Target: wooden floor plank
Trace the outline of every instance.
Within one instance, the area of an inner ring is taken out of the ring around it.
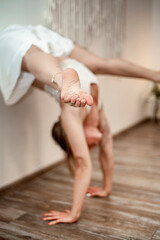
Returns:
[[[19,209],[14,208],[9,206],[3,206],[3,208],[1,204],[0,209],[0,221],[8,222],[12,221],[21,216],[26,213],[24,212],[26,211],[23,211]]]
[[[157,229],[152,237],[152,239],[150,240],[160,240],[160,228],[158,229]]]

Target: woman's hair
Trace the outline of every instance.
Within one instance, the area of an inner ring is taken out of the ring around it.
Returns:
[[[74,176],[75,168],[75,164],[71,148],[68,141],[67,137],[62,127],[61,121],[59,117],[59,120],[53,125],[51,133],[53,138],[58,144],[66,153],[66,157],[69,169],[71,174]]]

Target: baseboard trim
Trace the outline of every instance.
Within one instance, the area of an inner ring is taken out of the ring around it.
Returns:
[[[37,177],[54,168],[55,168],[60,165],[64,163],[65,161],[66,160],[62,159],[61,160],[46,167],[31,174],[16,181],[1,188],[0,189],[0,196],[5,195],[7,192],[7,194],[12,191],[16,190],[22,185],[29,182],[36,177]]]
[[[130,131],[137,127],[138,126],[145,123],[149,121],[150,121],[152,120],[148,117],[147,117],[143,119],[130,126],[125,129],[121,131],[120,131],[117,133],[113,135],[113,139],[119,137],[120,135],[128,133],[128,131]]]

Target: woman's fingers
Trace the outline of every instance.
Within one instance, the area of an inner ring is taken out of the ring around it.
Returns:
[[[49,213],[56,214],[58,214],[62,212],[50,210]]]
[[[91,193],[86,193],[87,198],[88,197],[91,197]]]
[[[48,221],[48,225],[54,225],[58,223],[62,222],[61,219],[57,219],[57,220],[49,222]]]
[[[42,217],[43,220],[51,220],[56,219],[62,216],[64,214],[62,212],[58,212],[54,211],[56,212],[52,211],[52,213],[46,213],[42,214],[46,217]]]
[[[93,189],[87,189],[87,193],[89,193],[93,191]]]
[[[73,218],[70,214],[71,211],[67,209],[65,209],[64,212],[50,211],[50,213],[44,213],[48,215],[47,216],[42,218],[44,220],[51,221],[47,223],[49,224],[47,225],[54,225],[61,222],[64,223],[71,223],[75,221],[75,219],[73,219]]]
[[[70,213],[70,210],[66,209],[65,208],[64,212],[69,213]]]
[[[99,187],[91,187],[87,189],[87,194],[88,192],[91,193],[97,191],[101,190],[100,189]]]
[[[100,193],[96,192],[88,192],[86,195],[87,197],[100,196]]]
[[[43,213],[44,216],[52,216],[54,214],[50,213]]]
[[[53,216],[49,217],[43,217],[42,220],[50,220],[57,219],[58,216]]]
[[[95,197],[93,196],[103,197],[107,196],[109,193],[109,191],[102,189],[104,188],[98,187],[91,187],[89,188],[88,188],[86,196],[89,197]]]
[[[61,217],[66,213],[70,213],[70,210],[66,209],[65,208],[64,212],[54,211],[50,210],[49,213],[43,213],[44,217],[41,219],[46,220],[50,220],[56,218]]]

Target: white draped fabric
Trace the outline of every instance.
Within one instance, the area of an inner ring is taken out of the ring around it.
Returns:
[[[104,57],[117,57],[121,56],[125,35],[125,12],[126,0],[49,0],[48,11],[46,15],[48,26],[57,32],[71,39],[81,45],[85,47],[89,48],[90,44],[94,38],[100,38],[104,48]]]

